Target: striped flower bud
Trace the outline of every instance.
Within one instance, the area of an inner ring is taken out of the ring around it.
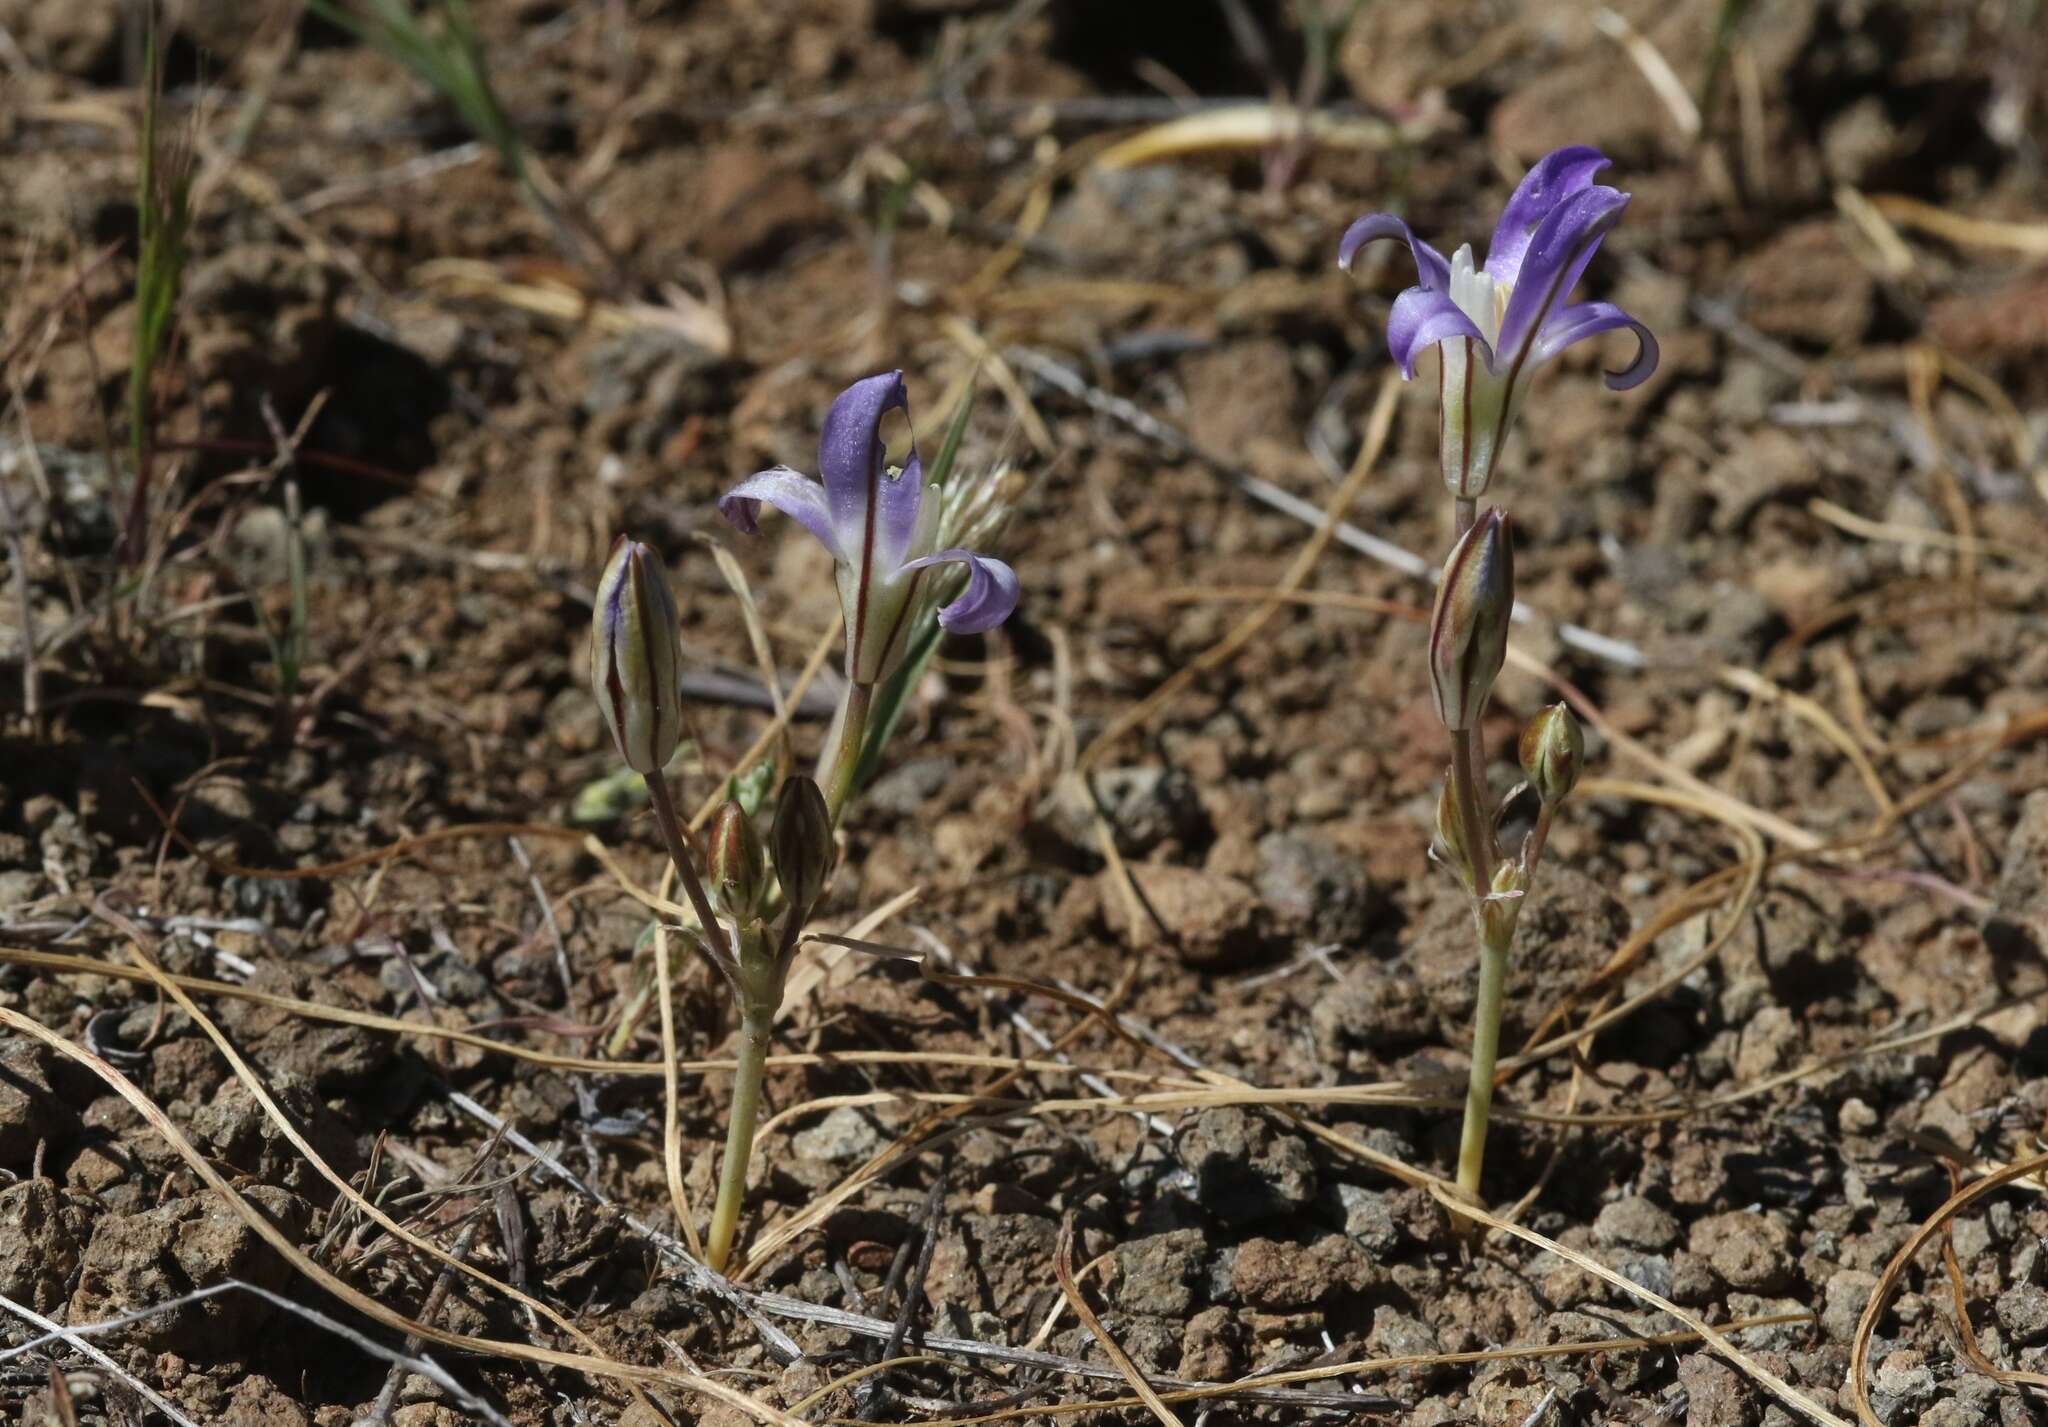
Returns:
[[[738,802],[728,799],[718,810],[709,830],[708,863],[713,893],[728,914],[738,920],[752,919],[765,889],[765,862],[763,849],[750,820]]]
[[[1480,517],[1453,550],[1445,566],[1429,629],[1430,678],[1442,721],[1453,733],[1467,730],[1477,722],[1494,681],[1503,665],[1514,598],[1512,544],[1509,518],[1499,507],[1491,507]]]
[[[786,900],[799,924],[821,895],[835,859],[831,816],[816,781],[799,774],[788,779],[781,790],[772,827],[775,867]]]
[[[1582,731],[1566,705],[1561,702],[1543,709],[1531,719],[1521,734],[1519,746],[1520,761],[1526,778],[1546,806],[1555,806],[1569,794],[1579,778],[1583,762],[1584,744]]]
[[[624,762],[642,775],[659,774],[673,754],[682,736],[678,615],[657,556],[646,546],[623,535],[617,537],[596,594],[591,651],[591,681],[597,700]]]

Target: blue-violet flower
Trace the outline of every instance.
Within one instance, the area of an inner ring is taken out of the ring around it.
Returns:
[[[1628,366],[1606,374],[1609,387],[1625,391],[1649,377],[1659,361],[1656,340],[1643,324],[1611,302],[1566,302],[1607,232],[1618,222],[1630,195],[1592,180],[1610,162],[1593,147],[1570,146],[1549,153],[1532,167],[1514,191],[1499,220],[1483,266],[1476,268],[1470,244],[1460,246],[1448,261],[1392,213],[1371,214],[1352,223],[1340,242],[1339,265],[1348,270],[1361,246],[1378,238],[1399,238],[1411,249],[1421,282],[1398,295],[1388,319],[1388,348],[1405,376],[1412,379],[1417,356],[1431,345],[1440,347],[1441,451],[1444,478],[1453,496],[1469,500],[1483,494],[1531,373],[1566,348],[1590,336],[1627,327],[1637,336],[1638,350]]]
[[[1005,562],[961,548],[936,548],[945,521],[941,492],[927,488],[921,463],[914,449],[900,472],[887,467],[879,427],[890,410],[909,413],[904,378],[899,370],[859,380],[836,398],[824,421],[819,452],[820,482],[783,466],[748,477],[719,501],[720,512],[743,532],[755,533],[760,505],[768,504],[800,523],[832,553],[848,635],[848,678],[858,684],[875,684],[904,657],[918,627],[935,612],[941,626],[952,633],[976,633],[997,627],[1010,615],[1020,597],[1017,576]],[[948,564],[965,566],[965,588],[941,607],[958,580],[936,572]]]

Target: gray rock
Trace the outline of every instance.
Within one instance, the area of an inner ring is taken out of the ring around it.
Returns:
[[[2020,1344],[2033,1344],[2048,1340],[2048,1290],[2031,1283],[2020,1283],[2002,1292],[1995,1302],[1995,1312],[2001,1326],[2010,1337]]]
[[[1339,1182],[1325,1199],[1333,1199],[1345,1233],[1351,1236],[1377,1258],[1387,1259],[1400,1249],[1405,1237],[1397,1223],[1392,1193]]]
[[[78,1130],[78,1115],[56,1083],[60,1065],[56,1054],[28,1038],[10,1035],[0,1039],[0,1167],[24,1173],[31,1167],[38,1143],[68,1141]]]
[[[1594,1221],[1594,1234],[1603,1245],[1639,1249],[1654,1252],[1669,1248],[1679,1240],[1680,1227],[1674,1216],[1647,1198],[1631,1195],[1603,1207]]]
[[[1743,1377],[1730,1366],[1706,1354],[1694,1353],[1680,1359],[1677,1377],[1687,1396],[1686,1427],[1748,1427],[1757,1420],[1757,1404]]]
[[[1210,841],[1214,832],[1191,777],[1177,768],[1149,765],[1111,769],[1094,775],[1093,786],[1121,854],[1128,857],[1144,856],[1168,841],[1186,844]],[[1096,848],[1094,824],[1095,803],[1076,779],[1064,781],[1052,807],[1052,826],[1069,844],[1092,853]]]
[[[1375,1356],[1394,1357],[1428,1357],[1442,1354],[1442,1346],[1434,1331],[1422,1320],[1391,1306],[1382,1306],[1375,1310],[1367,1345]],[[1407,1368],[1404,1375],[1419,1385],[1424,1385],[1443,1375],[1446,1367],[1440,1363]]]
[[[791,1135],[791,1149],[800,1157],[834,1163],[865,1160],[882,1147],[883,1139],[881,1133],[858,1107],[842,1106],[832,1110],[818,1123]]]
[[[1772,1295],[1790,1288],[1796,1277],[1792,1236],[1783,1224],[1763,1214],[1736,1210],[1702,1219],[1692,1226],[1689,1245],[1693,1253],[1706,1261],[1721,1282],[1738,1291]]]
[[[1424,984],[1404,965],[1367,955],[1353,960],[1336,986],[1323,990],[1310,1009],[1311,1027],[1321,1059],[1345,1071],[1367,1072],[1377,1066],[1380,1056],[1430,1040],[1437,1032],[1437,1014]]]
[[[62,1307],[71,1276],[78,1266],[86,1216],[65,1200],[53,1180],[25,1178],[0,1190],[0,1293],[46,1314]]]
[[[1113,1295],[1116,1306],[1123,1312],[1182,1318],[1194,1307],[1207,1256],[1206,1237],[1199,1229],[1180,1229],[1127,1242],[1117,1248],[1118,1281]]]
[[[1930,1400],[1935,1395],[1936,1381],[1922,1354],[1914,1350],[1900,1349],[1887,1354],[1879,1363],[1873,1375],[1873,1384],[1878,1394],[1905,1406],[1917,1406]]]
[[[1631,1282],[1661,1296],[1669,1298],[1675,1283],[1675,1271],[1671,1260],[1667,1255],[1653,1254],[1621,1260],[1616,1269]]]
[[[1551,1312],[1544,1321],[1544,1341],[1553,1344],[1579,1343],[1601,1341],[1615,1336],[1615,1326],[1612,1320],[1572,1310]],[[1659,1367],[1650,1354],[1641,1353],[1617,1353],[1603,1359],[1602,1374],[1612,1387],[1625,1391],[1638,1390],[1657,1375]]]
[[[1197,1203],[1226,1224],[1244,1224],[1304,1209],[1316,1199],[1318,1173],[1308,1146],[1300,1137],[1280,1132],[1264,1117],[1229,1106],[1201,1111],[1176,1141],[1181,1163],[1195,1178]]]
[[[1272,832],[1257,843],[1259,866],[1253,884],[1258,895],[1283,926],[1322,941],[1350,944],[1362,940],[1369,931],[1383,901],[1358,859],[1314,838],[1286,832]]]
[[[290,1266],[214,1194],[205,1193],[171,1201],[142,1213],[100,1217],[81,1259],[67,1315],[71,1322],[90,1322],[157,1307],[198,1288],[232,1277],[282,1292],[293,1276]],[[214,1360],[244,1348],[277,1311],[266,1301],[245,1293],[228,1293],[141,1318],[125,1330],[129,1342],[158,1351]],[[313,1211],[304,1201],[274,1186],[258,1184],[244,1188],[244,1194],[293,1241],[303,1242]]]
[[[911,760],[889,771],[872,783],[861,795],[862,804],[895,816],[908,817],[927,810],[930,803],[945,787],[956,764],[954,760],[942,757],[923,757]]]

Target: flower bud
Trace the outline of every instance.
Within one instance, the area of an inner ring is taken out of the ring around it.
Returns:
[[[1432,685],[1443,724],[1452,732],[1462,732],[1476,724],[1493,683],[1503,665],[1514,598],[1512,545],[1509,519],[1499,507],[1488,508],[1455,547],[1445,565],[1430,624],[1429,653]]]
[[[1572,791],[1579,777],[1583,763],[1584,743],[1581,729],[1565,704],[1561,702],[1545,708],[1532,718],[1521,734],[1519,746],[1520,760],[1525,775],[1544,805],[1554,807]]]
[[[833,864],[835,852],[831,817],[817,783],[809,777],[798,775],[786,780],[778,800],[772,831],[776,871],[786,900],[798,922],[805,918],[821,894]]]
[[[741,921],[753,917],[765,888],[765,865],[763,849],[750,820],[738,802],[729,799],[718,809],[709,832],[708,865],[714,893],[728,914]]]
[[[677,611],[657,557],[648,547],[623,535],[617,537],[596,593],[591,651],[591,681],[595,695],[624,762],[642,775],[658,774],[666,765],[681,739],[680,648]]]

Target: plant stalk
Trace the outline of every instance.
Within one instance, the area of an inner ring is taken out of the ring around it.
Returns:
[[[706,1244],[707,1263],[715,1272],[725,1271],[746,1191],[748,1167],[757,1126],[766,1059],[772,1036],[776,1006],[748,999],[743,1008],[734,1089],[729,1115],[728,1136],[718,1192]]]
[[[850,682],[836,724],[836,742],[820,765],[818,780],[834,825],[838,824],[844,808],[851,799],[865,744],[873,693],[873,684]]]
[[[1494,863],[1494,842],[1490,820],[1483,805],[1474,749],[1476,740],[1464,731],[1452,730],[1450,734],[1451,750],[1450,777],[1452,796],[1464,833],[1464,841],[1469,863],[1469,884],[1475,896],[1484,896],[1489,887]]]
[[[695,868],[692,855],[664,777],[659,773],[644,775],[662,835],[692,908],[698,916],[702,936],[716,958],[729,961],[732,956],[723,927],[713,911]]]
[[[1506,973],[1514,923],[1513,918],[1490,918],[1475,906],[1475,921],[1480,933],[1480,974],[1469,1081],[1459,1158],[1457,1182],[1462,1193],[1478,1203],[1496,1066]]]

